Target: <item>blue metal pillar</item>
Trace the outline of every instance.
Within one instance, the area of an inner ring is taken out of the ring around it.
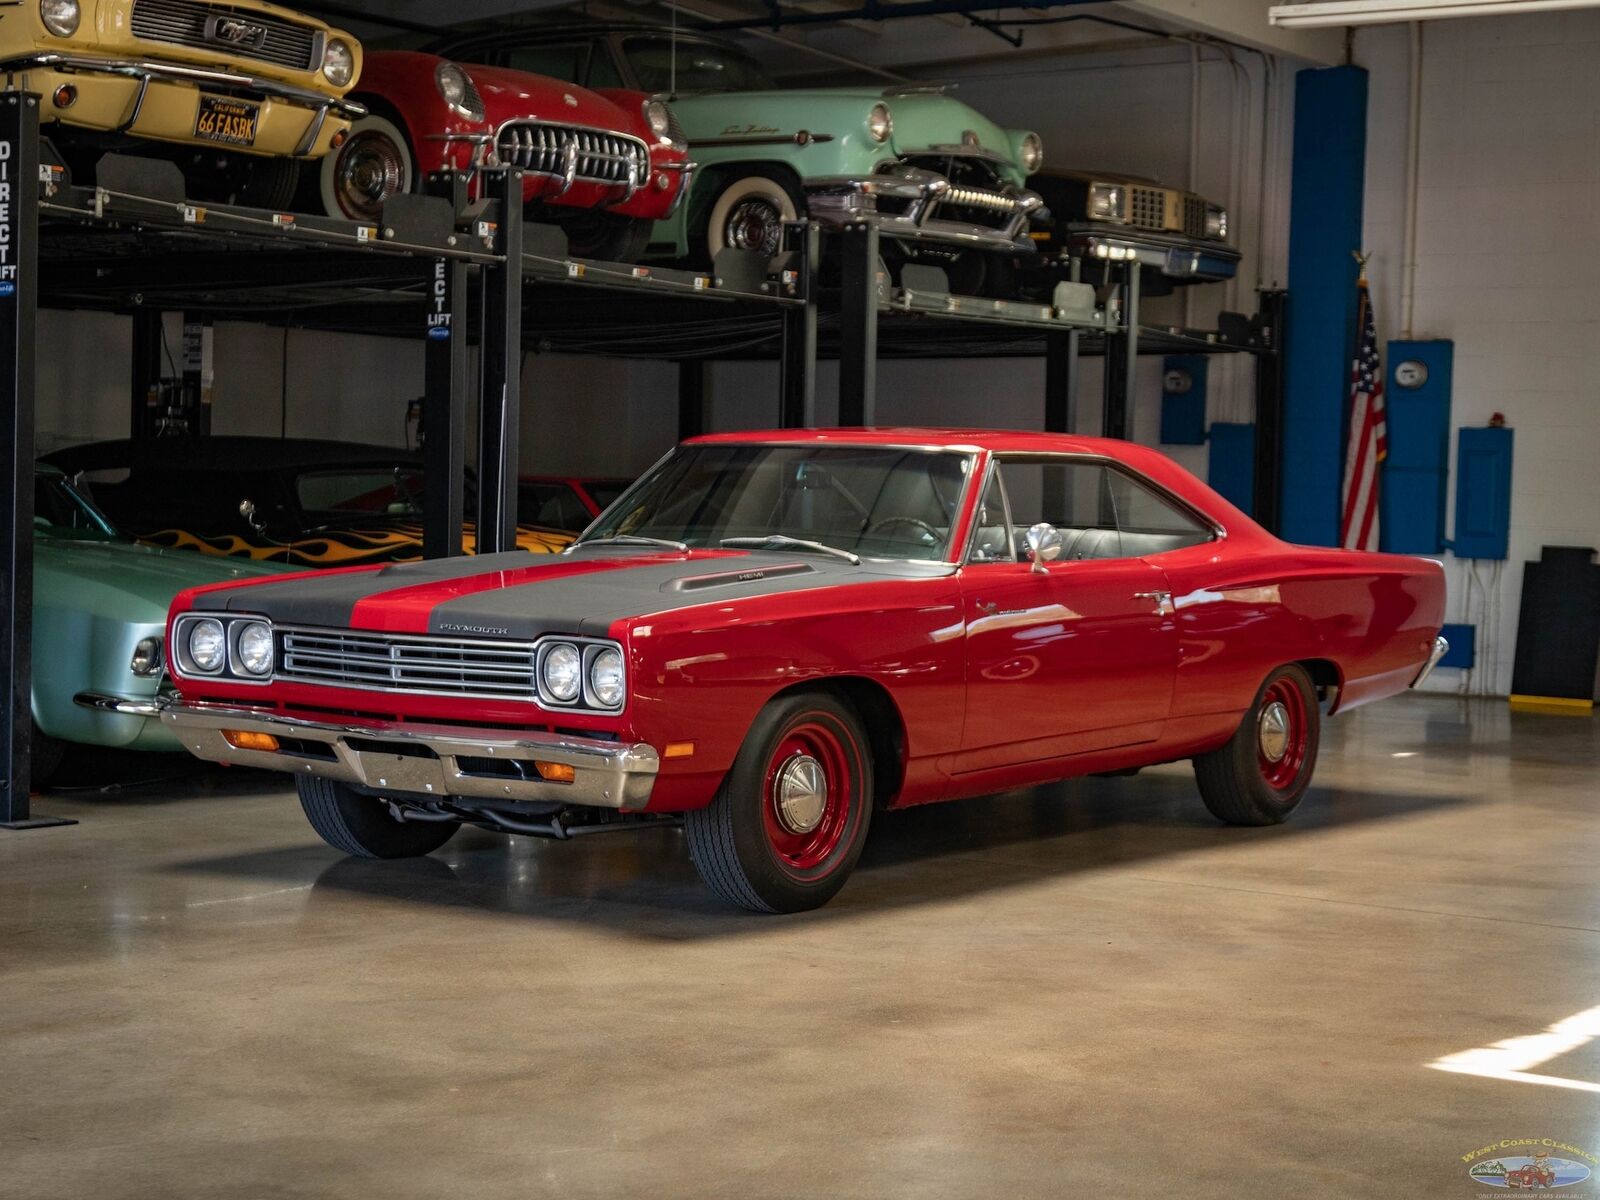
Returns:
[[[1368,79],[1365,69],[1349,66],[1301,71],[1297,74],[1291,201],[1283,427],[1281,536],[1295,542],[1336,546],[1351,360],[1355,333],[1357,264],[1353,253],[1361,249]]]

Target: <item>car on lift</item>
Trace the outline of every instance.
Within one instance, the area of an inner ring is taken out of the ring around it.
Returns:
[[[40,95],[42,130],[79,182],[90,182],[99,156],[112,149],[170,158],[183,169],[189,194],[194,198],[278,208],[291,204],[303,164],[320,159],[342,143],[361,108],[345,99],[362,71],[362,49],[356,38],[308,15],[257,0],[93,0],[28,0],[9,5],[0,29],[0,64],[11,87]]]
[[[1165,186],[1153,180],[1119,173],[1053,169],[1033,175],[1028,183],[1044,200],[1047,212],[1030,234],[1040,254],[1032,260],[1045,291],[1061,274],[1051,268],[1075,258],[1080,260],[1085,282],[1104,283],[1109,264],[1138,261],[1145,294],[1164,294],[1185,283],[1223,281],[1234,277],[1241,254],[1229,244],[1229,215],[1226,209],[1198,194]]]
[[[518,518],[521,523],[580,533],[631,485],[631,479],[604,477],[545,476],[525,475],[518,482]]]
[[[524,171],[523,197],[529,219],[558,225],[566,232],[570,253],[581,257],[630,262],[642,255],[655,222],[672,214],[685,190],[692,170],[684,140],[665,103],[645,93],[616,88],[598,91],[527,72],[486,65],[465,66],[435,54],[396,50],[369,53],[356,97],[369,111],[353,125],[351,136],[321,167],[321,200],[328,214],[376,223],[386,202],[397,193],[421,190],[429,173],[453,169],[474,175],[484,166],[508,165]]]
[[[35,469],[31,707],[33,786],[47,786],[73,744],[177,753],[184,747],[158,719],[165,680],[164,643],[166,614],[176,593],[188,587],[281,574],[289,569],[277,564],[212,559],[140,545],[119,531],[84,491],[57,469],[40,463]]]
[[[389,447],[320,440],[222,436],[109,441],[76,446],[46,455],[44,461],[86,481],[100,505],[120,527],[148,545],[318,568],[412,560],[422,557],[425,486],[421,454]],[[517,547],[535,553],[556,553],[573,540],[565,531],[518,525]],[[476,531],[470,520],[463,529],[463,550],[472,550]],[[467,509],[471,512],[474,484],[470,472],[466,481]]]
[[[1035,132],[1005,129],[937,87],[871,88],[779,88],[756,60],[730,41],[650,25],[649,24],[507,25],[450,36],[431,48],[455,59],[534,71],[594,87],[619,86],[667,96],[698,166],[687,203],[651,235],[650,255],[707,262],[725,246],[777,254],[783,222],[809,215],[829,227],[870,220],[895,241],[888,253],[938,261],[970,289],[983,274],[986,259],[973,250],[1027,251],[1027,224],[1040,213],[1041,199],[1023,185],[1043,165],[1043,145]]]
[[[797,911],[825,903],[853,869],[873,812],[1193,758],[1202,800],[1224,822],[1257,826],[1283,821],[1305,796],[1317,757],[1320,717],[1414,687],[1443,654],[1444,573],[1434,560],[1286,545],[1159,452],[1124,442],[1042,433],[911,429],[845,429],[722,434],[687,441],[643,476],[563,555],[395,566],[339,576],[197,589],[175,599],[168,633],[179,700],[163,716],[199,758],[292,772],[313,829],[342,852],[385,858],[427,854],[463,824],[559,838],[681,818],[690,855],[706,883],[727,901],[758,911]]]

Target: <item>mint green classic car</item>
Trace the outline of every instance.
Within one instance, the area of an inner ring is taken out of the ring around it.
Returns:
[[[769,80],[758,63],[733,44],[700,34],[635,24],[506,27],[454,35],[428,48],[451,58],[549,75],[592,88],[623,88],[670,98],[672,114],[688,142],[695,169],[689,201],[655,227],[648,252],[652,256],[707,259],[726,246],[776,253],[783,221],[809,215],[828,227],[872,220],[886,236],[915,245],[1030,252],[1029,221],[1042,210],[1042,200],[1023,184],[1044,162],[1038,134],[1005,129],[937,87],[780,89]]]
[[[191,586],[290,571],[286,566],[142,546],[125,537],[60,470],[39,463],[35,469],[32,714],[34,787],[46,785],[72,744],[174,752],[183,748],[159,719],[157,704],[164,678],[163,639],[167,609],[176,593]]]

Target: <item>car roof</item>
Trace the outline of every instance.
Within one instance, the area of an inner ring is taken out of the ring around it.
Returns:
[[[1121,440],[1036,431],[943,427],[845,427],[814,429],[770,429],[709,434],[690,439],[688,444],[760,443],[912,446],[925,449],[982,450],[1001,452],[1042,452],[1088,454],[1122,458],[1138,451],[1132,444]]]
[[[53,452],[43,460],[70,471],[116,468],[140,469],[237,470],[290,470],[370,464],[421,464],[421,454],[401,448],[317,439],[291,439],[239,436],[210,436],[201,438],[123,439],[90,443]]]

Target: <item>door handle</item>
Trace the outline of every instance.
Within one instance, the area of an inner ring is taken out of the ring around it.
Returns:
[[[1172,603],[1172,595],[1170,591],[1145,591],[1134,593],[1133,599],[1151,600],[1156,603],[1158,613],[1165,614],[1176,611]]]

